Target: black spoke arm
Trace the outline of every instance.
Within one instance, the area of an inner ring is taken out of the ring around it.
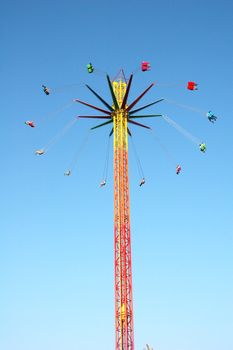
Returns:
[[[129,116],[129,120],[137,118],[143,118],[158,117],[162,117],[162,115],[160,114],[155,114],[153,115],[146,115],[134,116],[130,117],[132,116]]]
[[[151,128],[145,125],[134,121],[128,120],[128,123],[131,123],[135,125],[149,129],[151,129]]]
[[[75,99],[75,102],[78,102],[82,104],[92,108],[96,110],[100,111],[109,115],[111,115],[111,112],[105,110],[95,106],[82,101],[78,99]]]
[[[91,128],[91,130],[94,130],[95,129],[106,125],[112,123],[112,120],[110,120],[106,122],[98,125],[94,127]]]
[[[160,99],[154,102],[149,104],[137,109],[130,112],[129,111],[129,115],[131,115],[139,111],[149,107],[164,100],[165,99]]]
[[[99,95],[89,86],[86,84],[86,86],[99,100],[111,111],[113,111],[113,108]]]
[[[101,119],[111,119],[111,117],[109,116],[79,116],[76,118],[86,118]]]
[[[121,108],[124,109],[127,102],[128,97],[131,85],[132,79],[133,79],[133,75],[132,73],[128,82],[126,91],[124,97]]]
[[[129,112],[140,99],[154,86],[154,83],[152,83],[146,90],[145,89],[141,95],[140,95],[128,106],[127,111]]]
[[[113,89],[112,84],[108,75],[107,74],[107,79],[109,87],[113,101],[116,111],[117,110],[119,109],[118,103],[114,92]]]

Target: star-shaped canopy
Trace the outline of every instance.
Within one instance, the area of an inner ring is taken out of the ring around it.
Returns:
[[[102,102],[106,109],[101,108],[75,98],[75,101],[92,108],[104,114],[102,115],[89,115],[77,116],[80,118],[105,119],[105,122],[95,126],[91,128],[91,130],[113,123],[113,117],[116,110],[121,110],[127,114],[128,123],[130,123],[145,128],[150,129],[150,127],[146,125],[137,122],[132,119],[141,118],[161,117],[161,114],[156,114],[136,115],[134,114],[149,107],[164,100],[165,99],[160,99],[153,102],[137,109],[132,109],[141,99],[154,85],[154,83],[150,84],[148,88],[143,91],[131,104],[127,106],[127,102],[132,81],[133,77],[132,73],[129,79],[124,97],[121,106],[119,106],[117,99],[115,95],[111,81],[108,75],[106,76],[108,84],[112,98],[112,106],[105,101],[101,96],[88,85],[85,86]],[[122,77],[120,80],[126,81],[123,70],[120,71]],[[111,136],[113,132],[113,128],[110,134]],[[130,131],[128,130],[128,131],[130,135]]]

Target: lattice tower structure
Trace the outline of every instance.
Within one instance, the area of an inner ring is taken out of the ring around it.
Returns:
[[[115,350],[134,350],[133,306],[132,283],[132,268],[131,245],[130,220],[129,178],[128,175],[128,128],[127,126],[128,118],[127,105],[122,109],[118,109],[113,112],[114,158],[114,253],[115,275]],[[119,106],[122,106],[123,99],[126,92],[127,85],[125,81],[121,80],[112,82],[114,92]]]
[[[162,117],[162,114],[152,114],[138,115],[138,112],[164,100],[160,99],[136,109],[132,109],[141,99],[154,85],[154,83],[150,84],[131,104],[127,105],[127,101],[133,77],[132,73],[127,83],[122,69],[112,83],[109,76],[106,76],[113,103],[112,106],[106,101],[95,91],[89,85],[85,85],[105,107],[105,109],[77,99],[75,101],[89,107],[102,113],[102,115],[79,115],[79,118],[88,118],[105,120],[104,122],[91,128],[93,130],[108,125],[113,124],[109,137],[113,134],[114,136],[113,144],[114,152],[114,248],[115,292],[115,350],[134,350],[133,302],[132,287],[132,264],[131,249],[130,216],[129,184],[128,171],[128,135],[132,136],[128,126],[128,124],[150,129],[150,127],[134,120],[140,118]]]

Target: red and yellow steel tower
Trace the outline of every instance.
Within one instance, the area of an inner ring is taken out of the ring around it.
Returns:
[[[114,257],[115,279],[115,350],[134,350],[133,302],[132,287],[132,267],[131,244],[130,219],[129,184],[128,169],[128,136],[132,136],[127,124],[132,124],[150,129],[149,127],[134,121],[133,119],[138,118],[158,117],[162,114],[144,115],[135,115],[135,113],[161,101],[161,99],[132,111],[134,106],[154,84],[153,83],[135,100],[128,106],[127,101],[133,77],[132,74],[127,82],[122,69],[116,78],[112,83],[107,75],[107,79],[112,99],[112,105],[109,104],[91,88],[86,84],[87,88],[107,107],[107,110],[94,106],[79,100],[76,101],[99,111],[106,115],[94,116],[78,116],[81,118],[94,118],[106,119],[105,122],[92,128],[95,129],[108,124],[113,123],[113,127],[110,133],[114,138],[113,144],[114,148]]]
[[[134,349],[133,318],[132,276],[131,242],[130,227],[129,183],[128,178],[128,128],[127,124],[128,116],[127,108],[118,108],[113,114],[114,153],[114,252],[115,274],[115,316],[116,342],[115,349]],[[123,99],[125,95],[127,83],[121,80],[113,82],[113,89],[117,100],[118,106],[122,106]]]

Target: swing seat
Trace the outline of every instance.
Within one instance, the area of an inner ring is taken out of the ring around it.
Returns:
[[[142,71],[146,71],[150,70],[150,66],[151,67],[149,62],[143,61],[141,64],[141,69]]]
[[[187,89],[190,90],[196,90],[197,88],[197,84],[195,82],[191,81],[190,80],[187,84]]]

